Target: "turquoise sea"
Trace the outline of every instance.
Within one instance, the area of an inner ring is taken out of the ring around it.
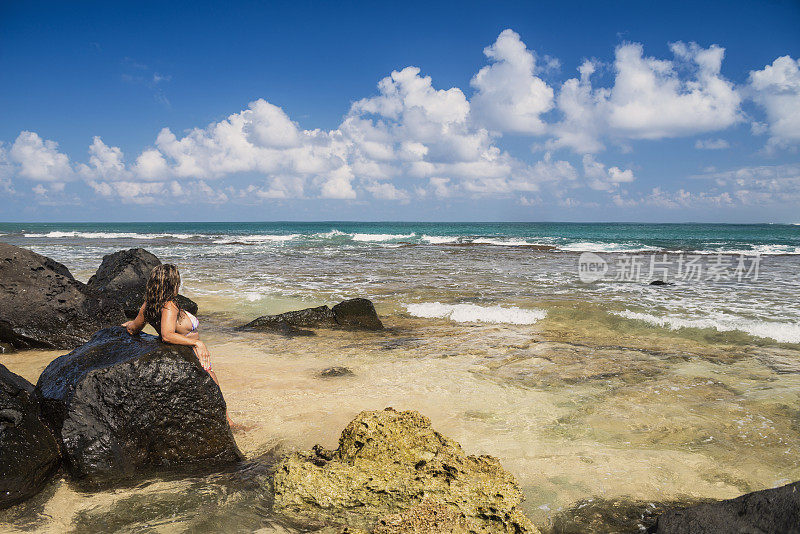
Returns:
[[[229,313],[279,311],[293,304],[364,295],[391,310],[421,315],[453,316],[455,306],[470,319],[508,322],[503,306],[553,314],[572,301],[594,306],[592,314],[627,318],[657,329],[745,334],[767,342],[800,343],[800,306],[797,295],[800,279],[800,225],[753,225],[704,224],[558,223],[265,222],[261,223],[0,223],[0,239],[53,257],[87,280],[104,255],[123,248],[142,247],[182,267],[186,292],[214,296]],[[595,253],[610,266],[605,276],[584,284],[579,277],[579,263],[584,253]],[[657,279],[675,284],[657,291],[646,284]],[[468,313],[463,306],[477,306]]]
[[[715,224],[570,223],[420,223],[398,222],[312,222],[212,223],[178,222],[174,223],[0,223],[0,236],[6,239],[29,238],[73,238],[82,239],[168,241],[218,244],[224,241],[239,241],[247,243],[278,241],[297,246],[353,246],[386,243],[442,244],[465,243],[504,245],[535,245],[554,246],[557,250],[607,252],[652,250],[738,253],[742,251],[765,254],[800,254],[800,225],[761,224],[755,225]]]

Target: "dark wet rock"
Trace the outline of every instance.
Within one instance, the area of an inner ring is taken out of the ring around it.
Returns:
[[[672,282],[668,282],[661,280],[654,280],[649,283],[649,285],[654,286],[666,286],[673,285],[673,283]]]
[[[262,316],[247,324],[243,325],[240,329],[247,330],[260,330],[275,331],[288,336],[307,335],[314,335],[305,328],[335,328],[377,330],[383,329],[383,325],[378,317],[373,304],[367,299],[359,298],[344,301],[336,305],[331,309],[327,305],[274,315]]]
[[[0,363],[0,508],[5,508],[22,501],[36,494],[44,487],[60,465],[59,449],[55,437],[40,415],[39,405],[33,393],[34,386],[26,380],[10,371]]]
[[[51,259],[28,250],[0,242],[0,342],[5,342],[16,348],[42,348],[71,349],[89,339],[94,332],[103,327],[124,322],[125,316],[121,308],[114,300],[96,295],[87,289],[86,285],[74,279],[65,266]]]
[[[295,453],[285,458],[277,467],[274,482],[275,491],[274,510],[281,515],[312,528],[333,524],[370,530],[394,522],[401,525],[413,524],[423,516],[438,517],[445,515],[468,526],[463,532],[496,533],[538,532],[518,507],[523,497],[515,478],[504,470],[497,459],[489,456],[467,456],[456,442],[436,432],[427,418],[415,411],[399,412],[387,407],[385,411],[366,411],[359,414],[343,431],[335,452],[317,446],[310,453]],[[425,500],[435,503],[436,511],[425,511]]]
[[[383,326],[371,301],[362,297],[343,301],[333,307],[332,311],[334,315],[336,323],[342,327],[349,328],[372,330],[382,330]]]
[[[268,330],[305,327],[332,327],[336,326],[335,318],[331,309],[327,305],[274,315],[262,316],[247,324],[242,327],[244,329]]]
[[[800,533],[800,482],[795,482],[778,488],[749,493],[733,499],[703,504],[682,509],[671,510],[658,517],[656,525],[648,531],[653,533],[662,534],[758,533],[793,534]]]
[[[0,343],[0,354],[8,354],[16,351],[14,348],[11,344],[7,343]]]
[[[175,297],[175,299],[178,305],[182,310],[185,310],[194,315],[197,315],[198,311],[198,307],[197,303],[185,296],[180,294]],[[137,309],[137,315],[138,313],[138,307]]]
[[[161,264],[160,260],[153,254],[141,248],[120,251],[104,256],[101,264],[96,273],[89,280],[87,285],[90,290],[117,300],[122,305],[126,315],[130,319],[135,318],[144,300],[144,294],[147,281],[153,268]],[[197,313],[198,308],[196,303],[184,296],[178,295],[177,299],[179,306],[193,314]]]
[[[100,485],[160,472],[181,472],[197,468],[210,470],[238,462],[242,458],[226,420],[226,405],[219,388],[202,368],[191,347],[161,343],[157,337],[145,334],[130,336],[122,326],[98,331],[88,343],[50,363],[40,376],[35,390],[44,415],[60,440],[67,470],[72,476],[88,485]]]
[[[318,373],[317,377],[324,378],[329,378],[349,376],[354,376],[354,374],[349,368],[345,367],[337,366],[327,368]]]
[[[628,533],[643,532],[654,525],[658,516],[667,510],[679,505],[686,505],[686,501],[644,501],[621,498],[613,499],[606,499],[595,497],[576,502],[568,508],[555,512],[551,518],[552,526],[548,532],[562,534],[582,534],[592,532],[609,532]]]

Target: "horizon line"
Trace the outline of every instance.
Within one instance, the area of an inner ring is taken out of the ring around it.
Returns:
[[[409,224],[626,224],[649,225],[687,225],[694,224],[717,225],[775,225],[798,226],[800,222],[776,222],[772,221],[752,222],[713,222],[691,221],[674,222],[660,221],[621,221],[609,220],[587,221],[567,221],[549,220],[527,221],[497,220],[479,220],[473,221],[455,220],[331,220],[231,220],[181,221],[81,221],[0,221],[0,225],[11,224],[149,224],[275,224],[279,223],[294,224],[321,224],[328,223],[351,224],[388,224],[392,223]]]

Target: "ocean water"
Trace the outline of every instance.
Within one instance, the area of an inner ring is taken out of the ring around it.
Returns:
[[[271,449],[306,449],[317,443],[332,447],[347,422],[363,409],[417,409],[431,418],[436,429],[458,440],[469,453],[494,455],[518,478],[526,496],[525,511],[543,531],[603,532],[621,525],[635,533],[661,505],[727,497],[800,479],[800,436],[797,431],[800,386],[800,225],[479,223],[314,223],[275,223],[0,224],[0,239],[45,254],[65,264],[79,280],[87,281],[107,253],[139,246],[180,267],[184,292],[200,304],[201,334],[207,341],[232,417],[254,428],[236,439],[251,459]],[[155,524],[161,532],[212,532],[222,524],[242,531],[297,532],[271,516],[262,496],[248,490],[234,491],[214,477],[188,481],[156,481],[134,488],[86,495],[61,480],[32,502],[0,514],[0,529],[102,531],[110,527],[143,532]],[[316,336],[291,339],[271,334],[238,332],[234,328],[260,315],[337,302],[354,296],[372,299],[388,330],[382,333],[317,332]],[[32,381],[58,352],[30,351],[0,356],[5,365]],[[331,380],[317,378],[318,371],[336,364],[353,369],[354,377]],[[586,279],[581,270],[589,261],[604,266],[603,274]],[[654,279],[671,285],[651,286]]]
[[[331,301],[357,295],[369,297],[393,310],[423,317],[448,317],[452,320],[518,323],[524,317],[534,323],[546,307],[561,308],[564,300],[598,305],[605,313],[672,331],[699,330],[740,333],[782,343],[800,343],[800,304],[796,295],[800,277],[800,225],[489,223],[136,223],[114,224],[0,224],[0,239],[48,255],[68,265],[79,278],[89,279],[103,255],[123,248],[142,247],[183,268],[185,289],[196,296],[207,295],[228,304],[230,312],[284,311],[280,303]],[[587,285],[579,280],[580,253],[596,252],[611,265],[632,258],[639,264],[638,277],[621,277],[619,271]],[[688,279],[677,272],[693,257],[705,270]],[[654,278],[676,282],[667,291],[645,285]],[[721,261],[728,265],[724,277],[713,276],[711,264]],[[736,276],[740,261],[745,275],[757,263],[757,274]]]

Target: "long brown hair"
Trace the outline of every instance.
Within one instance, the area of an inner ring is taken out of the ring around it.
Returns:
[[[161,314],[164,306],[171,301],[178,307],[179,317],[181,312],[180,306],[175,298],[177,296],[181,281],[178,269],[174,264],[163,264],[157,266],[152,270],[147,283],[145,293],[145,301],[144,314],[145,320],[160,332]]]

